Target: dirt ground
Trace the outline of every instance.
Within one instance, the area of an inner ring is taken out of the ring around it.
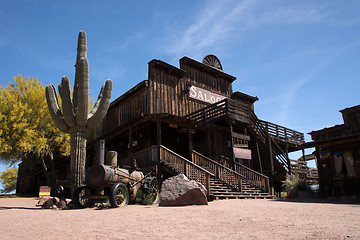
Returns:
[[[0,239],[123,239],[130,240],[135,239],[139,240],[146,239],[360,239],[360,205],[356,203],[322,202],[315,200],[304,202],[298,201],[294,202],[282,200],[222,200],[210,202],[207,206],[168,207],[131,205],[115,209],[103,209],[99,210],[95,208],[70,210],[47,210],[36,207],[37,199],[31,198],[0,198]]]

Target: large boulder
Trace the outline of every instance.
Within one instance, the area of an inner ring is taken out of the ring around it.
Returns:
[[[180,174],[169,178],[165,180],[162,184],[160,195],[160,199],[159,206],[175,206],[198,205],[208,205],[207,198],[207,192],[205,188],[202,184],[197,182],[193,180],[189,180],[184,174]]]

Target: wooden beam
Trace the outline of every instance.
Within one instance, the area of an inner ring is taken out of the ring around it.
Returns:
[[[292,171],[291,168],[291,164],[289,156],[289,147],[287,142],[286,144],[285,151],[288,164],[289,168],[289,171],[290,175]]]
[[[273,159],[272,148],[271,137],[268,133],[268,140],[269,154],[271,166],[271,174],[273,177],[274,173],[274,166]]]
[[[260,171],[261,174],[263,174],[262,166],[261,159],[260,151],[259,148],[257,140],[256,142],[257,154],[259,163]]]
[[[232,132],[232,137],[239,139],[245,140],[249,141],[250,140],[250,136],[242,134],[236,133],[237,132]]]
[[[235,165],[235,156],[233,151],[235,150],[233,150],[234,146],[233,137],[232,138],[233,134],[233,123],[231,122],[229,123],[230,133],[230,144],[232,155],[232,168],[234,171]]]
[[[133,129],[131,128],[130,127],[128,132],[129,136],[129,139],[128,137],[129,141],[128,150],[128,155],[129,161],[131,165],[131,167],[134,167],[133,164],[131,157],[132,155],[132,141]]]
[[[162,133],[161,128],[161,123],[160,119],[157,119],[156,123],[156,127],[157,135],[156,134],[157,140],[158,151],[157,168],[156,174],[158,185],[159,187],[161,184],[161,174],[160,157],[160,151],[161,151],[160,147],[162,143],[162,139],[161,137]]]
[[[266,135],[268,135],[268,139],[269,153],[271,168],[270,184],[271,186],[271,194],[274,194],[274,164],[273,159],[272,148],[271,137],[269,133]]]
[[[189,144],[189,159],[192,163],[194,161],[193,158],[193,133],[189,132],[188,134]]]

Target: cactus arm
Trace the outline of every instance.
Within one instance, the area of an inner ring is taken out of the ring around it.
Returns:
[[[48,85],[46,88],[46,97],[49,111],[52,118],[56,126],[62,131],[66,133],[68,133],[68,127],[65,121],[59,106],[58,101],[57,95],[55,89],[56,88],[52,85]]]
[[[79,126],[83,126],[86,124],[88,115],[88,111],[89,81],[89,75],[88,62],[86,58],[82,58],[80,61],[79,66],[79,70],[81,73],[81,79],[78,83],[78,101],[76,113],[76,122]]]
[[[88,115],[88,119],[92,117],[94,115],[98,108],[102,98],[105,85],[106,84],[103,84],[100,91],[98,98],[94,105],[92,109],[89,113]]]
[[[61,84],[59,84],[59,93],[62,100],[62,107],[64,119],[66,123],[69,127],[73,127],[75,124],[75,119],[73,109],[73,105],[71,97],[70,82],[68,77],[67,76],[63,76],[62,79]]]
[[[94,128],[102,121],[106,114],[110,103],[112,88],[112,82],[109,78],[106,82],[99,95],[99,98],[92,111],[90,112],[88,121],[87,122],[87,128],[92,129],[90,128]]]

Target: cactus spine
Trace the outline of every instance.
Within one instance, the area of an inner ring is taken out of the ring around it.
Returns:
[[[70,82],[67,76],[62,77],[62,80],[58,87],[59,92],[62,102],[62,112],[59,106],[58,100],[55,88],[52,84],[46,87],[46,96],[49,112],[56,126],[62,131],[70,134],[70,141],[71,151],[70,155],[71,161],[71,169],[73,189],[78,186],[84,183],[85,177],[86,145],[86,129],[95,128],[102,120],[105,116],[110,103],[112,88],[112,82],[109,78],[102,87],[98,99],[90,113],[88,115],[89,89],[89,72],[88,61],[86,57],[87,46],[86,41],[86,35],[85,31],[80,31],[78,39],[77,54],[75,69],[75,80],[73,92],[73,96],[71,98]]]

